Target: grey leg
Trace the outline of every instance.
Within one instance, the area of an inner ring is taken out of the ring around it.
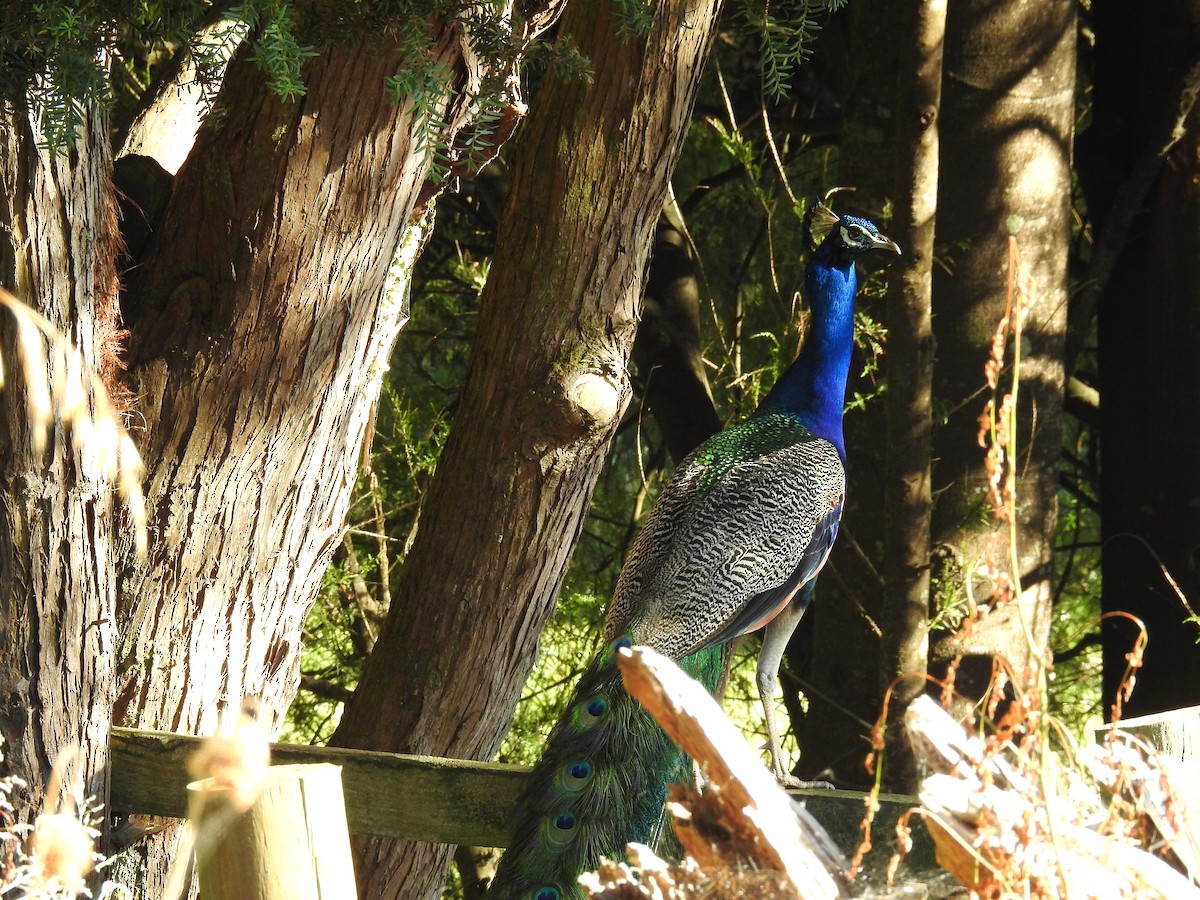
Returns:
[[[773,700],[780,666],[788,643],[804,614],[811,600],[815,582],[809,582],[797,594],[784,611],[769,623],[766,627],[757,663],[756,678],[759,694],[763,705],[768,737],[768,747],[771,757],[774,774],[781,785],[794,788],[833,787],[826,782],[803,782],[786,771],[775,717]]]
[[[797,786],[798,779],[786,772],[774,711],[774,694],[777,683],[779,668],[787,645],[805,611],[807,603],[798,603],[799,595],[774,619],[766,627],[757,663],[756,678],[760,698],[763,704],[768,738],[768,748],[771,756],[773,771],[778,781],[785,786]]]

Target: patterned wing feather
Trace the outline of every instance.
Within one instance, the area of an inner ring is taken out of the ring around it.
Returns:
[[[840,505],[819,523],[798,565],[790,577],[778,586],[763,592],[750,599],[736,616],[719,632],[710,638],[705,646],[717,645],[731,640],[740,635],[754,631],[763,626],[789,603],[801,589],[812,582],[826,561],[835,539],[842,510]]]
[[[845,491],[843,462],[832,444],[813,435],[794,416],[778,413],[754,418],[714,438],[681,464],[628,555],[609,616],[609,635],[630,632],[635,640],[676,658],[737,634],[736,627],[759,624],[816,573],[829,550]]]

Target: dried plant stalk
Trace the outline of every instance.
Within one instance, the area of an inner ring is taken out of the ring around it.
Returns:
[[[0,304],[12,315],[16,325],[19,356],[26,394],[26,403],[34,448],[39,453],[45,449],[51,428],[58,422],[69,429],[74,450],[80,457],[81,471],[114,484],[127,506],[134,526],[136,550],[143,559],[147,551],[147,537],[145,503],[141,483],[143,465],[134,443],[120,421],[102,380],[86,362],[77,347],[49,321],[6,291],[0,288]],[[5,369],[0,363],[0,389],[5,386]]]

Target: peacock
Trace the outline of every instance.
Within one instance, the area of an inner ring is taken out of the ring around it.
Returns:
[[[766,626],[756,679],[764,705],[770,753],[777,778],[786,780],[771,702],[785,646],[812,598],[812,587],[837,535],[845,491],[842,415],[854,333],[855,261],[871,249],[901,250],[866,219],[834,213],[824,201],[810,203],[804,228],[818,244],[807,265],[804,282],[812,320],[802,351],[747,419],[711,437],[679,464],[628,552],[606,620],[606,644],[583,675],[519,801],[513,839],[492,883],[491,896],[500,900],[558,900],[581,897],[577,876],[596,867],[601,856],[620,857],[627,841],[652,841],[661,822],[667,785],[689,776],[690,761],[624,688],[614,660],[621,647],[643,644],[673,658],[711,692],[719,681],[731,639]]]

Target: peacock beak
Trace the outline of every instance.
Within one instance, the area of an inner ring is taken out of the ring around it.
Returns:
[[[898,255],[902,255],[901,250],[898,244],[892,240],[881,234],[877,234],[873,236],[873,249],[885,249],[893,251]]]

